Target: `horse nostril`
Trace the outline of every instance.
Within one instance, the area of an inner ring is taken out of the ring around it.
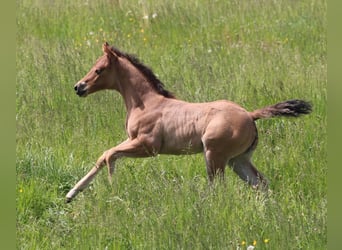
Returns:
[[[74,89],[77,95],[80,96],[86,96],[87,94],[87,84],[84,82],[81,82],[77,83],[74,87]]]

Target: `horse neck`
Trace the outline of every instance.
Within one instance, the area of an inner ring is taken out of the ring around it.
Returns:
[[[120,78],[118,82],[118,90],[122,96],[124,100],[126,108],[129,113],[132,109],[139,108],[144,108],[147,101],[150,100],[158,95],[151,85],[148,81],[139,70],[134,67],[133,65],[125,64],[118,70]]]

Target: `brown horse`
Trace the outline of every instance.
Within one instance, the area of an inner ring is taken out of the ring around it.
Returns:
[[[166,90],[163,85],[150,69],[133,56],[122,52],[106,43],[103,46],[104,55],[100,57],[88,73],[74,87],[77,95],[85,97],[94,92],[105,89],[113,89],[118,91],[123,97],[127,111],[126,128],[128,139],[120,144],[104,152],[95,165],[68,193],[66,197],[68,203],[88,185],[100,170],[107,164],[110,181],[114,169],[116,160],[122,157],[148,157],[160,154],[190,154],[203,152],[209,181],[213,181],[215,175],[223,176],[227,164],[245,181],[255,188],[267,189],[267,180],[254,166],[251,162],[251,156],[257,145],[258,137],[256,125],[254,121],[261,118],[268,118],[276,116],[291,116],[296,117],[302,114],[307,114],[311,112],[311,104],[301,100],[290,100],[250,112],[235,103],[224,100],[205,103],[189,103],[175,98],[173,94]]]

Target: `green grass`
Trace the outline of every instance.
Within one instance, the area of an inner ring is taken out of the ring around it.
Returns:
[[[16,100],[17,241],[17,249],[235,249],[239,246],[244,250],[256,240],[256,249],[327,249],[327,141],[326,137],[327,115],[326,0],[308,1],[272,0],[222,1],[133,1],[108,0],[96,1],[65,1],[17,0],[17,67]],[[251,190],[228,168],[224,183],[217,182],[212,188],[208,187],[203,155],[161,156],[145,159],[123,159],[118,162],[113,185],[109,185],[105,170],[93,182],[71,205],[63,203],[66,193],[93,165],[102,152],[124,140],[125,109],[120,96],[116,92],[104,91],[80,100],[74,93],[73,85],[86,74],[101,52],[101,45],[105,40],[126,52],[136,54],[144,62],[149,65],[164,83],[178,98],[194,102],[226,99],[234,101],[251,110],[293,98],[309,99],[314,105],[313,114],[297,119],[275,119],[258,121],[259,145],[254,155],[254,163],[268,177],[272,191],[268,197]]]

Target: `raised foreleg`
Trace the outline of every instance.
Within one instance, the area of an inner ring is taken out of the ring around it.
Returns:
[[[115,168],[115,161],[122,157],[147,157],[151,155],[144,145],[137,139],[132,140],[128,139],[122,143],[117,146],[105,151],[102,155],[97,161],[95,165],[66,195],[66,202],[70,202],[79,192],[85,189],[98,173],[106,164],[108,168],[109,179],[111,182],[111,177]]]

